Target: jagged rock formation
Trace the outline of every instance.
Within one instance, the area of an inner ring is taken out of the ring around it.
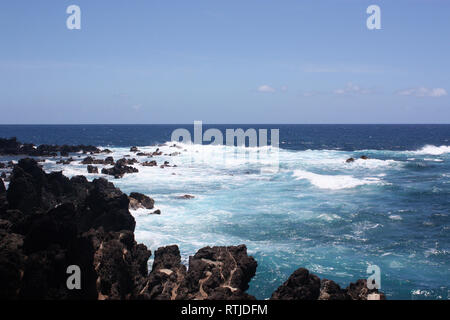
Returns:
[[[273,293],[271,299],[274,300],[368,300],[372,298],[376,300],[384,300],[385,296],[376,289],[367,289],[367,280],[359,280],[355,283],[351,283],[346,289],[341,289],[340,286],[333,281],[325,279],[321,280],[315,275],[310,273],[307,269],[299,268]]]
[[[34,159],[23,159],[14,167],[8,190],[4,189],[3,180],[0,185],[0,284],[0,299],[212,299],[250,298],[244,293],[256,269],[256,261],[247,255],[245,246],[204,248],[191,258],[189,271],[182,265],[179,251],[177,246],[162,248],[156,251],[153,269],[149,276],[147,263],[151,253],[144,244],[137,244],[134,238],[135,221],[128,210],[129,198],[105,179],[96,179],[89,183],[84,176],[77,176],[70,179],[57,172],[46,174]],[[78,265],[81,270],[81,290],[68,290],[66,283],[68,275],[66,271],[69,265]],[[146,206],[153,206],[153,201],[144,195],[134,194]]]
[[[125,174],[136,173],[138,172],[138,169],[134,168],[135,167],[128,166],[119,161],[111,168],[103,168],[101,171],[102,174],[110,175],[117,179],[122,178]]]
[[[155,201],[151,198],[143,194],[135,192],[131,192],[129,198],[129,202],[130,200],[129,208],[133,210],[134,210],[142,208],[147,209],[153,209]]]
[[[69,179],[58,172],[45,174],[33,159],[23,159],[14,167],[10,184],[5,196],[1,194],[0,217],[0,279],[2,285],[0,291],[0,298],[53,299],[81,298],[86,299],[119,299],[132,298],[138,296],[138,289],[145,281],[147,274],[147,263],[150,253],[144,245],[135,243],[133,231],[136,223],[128,210],[128,197],[105,179],[97,179],[91,182],[80,176]],[[78,265],[82,271],[82,290],[68,290],[66,284],[67,275],[66,270],[69,265]]]
[[[253,258],[247,255],[247,249],[245,245],[240,246],[204,248],[199,250],[194,256],[190,257],[188,271],[182,263],[178,246],[169,246],[156,250],[152,271],[149,276],[147,284],[141,293],[143,298],[153,299],[172,300],[231,300],[254,299],[254,297],[245,293],[249,282],[256,272],[257,263]]]
[[[98,174],[98,167],[90,165],[88,165],[87,168],[88,173],[94,174]]]
[[[318,299],[320,292],[320,281],[319,277],[309,273],[308,269],[300,268],[293,273],[284,284],[279,287],[272,295],[271,299],[276,300],[314,300]]]
[[[62,156],[66,156],[70,153],[80,152],[87,153],[99,153],[102,151],[95,146],[87,145],[80,145],[74,146],[64,145],[60,146],[56,145],[47,145],[45,144],[37,146],[33,144],[29,143],[24,144],[18,141],[17,142],[17,138],[14,137],[9,139],[0,138],[0,155],[17,155],[40,156],[56,156],[59,151]]]

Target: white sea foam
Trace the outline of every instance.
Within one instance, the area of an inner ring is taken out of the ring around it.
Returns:
[[[442,162],[445,160],[439,159],[425,158],[424,157],[424,161],[429,161],[438,162]]]
[[[368,159],[366,160],[362,159],[358,159],[352,163],[348,164],[352,167],[357,167],[369,169],[374,169],[393,166],[394,166],[400,163],[399,162],[391,159],[386,160],[376,159]]]
[[[450,153],[450,146],[444,146],[446,145],[438,146],[431,145],[427,145],[425,146],[419,150],[415,151],[416,154],[421,154],[436,155],[440,155],[448,153]]]
[[[360,179],[347,175],[322,175],[302,170],[295,170],[293,175],[297,180],[301,180],[305,179],[315,186],[322,189],[327,189],[336,190],[343,189],[354,188],[358,186],[372,184],[378,184],[382,181],[380,179],[375,177],[371,177]]]

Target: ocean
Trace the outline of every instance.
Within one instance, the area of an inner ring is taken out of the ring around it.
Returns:
[[[172,147],[173,142],[158,148],[166,154],[180,152],[178,156],[163,156],[155,158],[159,163],[166,161],[177,167],[144,167],[136,165],[140,173],[126,175],[121,179],[106,177],[124,192],[142,192],[156,200],[155,209],[161,209],[161,215],[149,215],[143,210],[132,211],[136,219],[136,240],[145,244],[153,251],[162,246],[178,243],[185,264],[198,249],[205,246],[246,244],[249,252],[258,262],[257,272],[250,284],[249,293],[264,300],[299,267],[305,267],[322,278],[332,279],[344,287],[352,281],[370,276],[366,273],[368,265],[378,265],[381,271],[381,289],[389,299],[450,299],[450,125],[204,125],[204,129],[215,128],[220,130],[241,128],[280,129],[279,148],[266,147],[252,148],[205,145],[177,144],[180,148]],[[110,149],[115,160],[130,153],[130,146],[137,146],[143,152],[156,150],[155,145],[170,142],[172,131],[180,127],[193,131],[193,124],[183,125],[0,125],[0,137],[17,137],[20,141],[38,144],[90,144]],[[62,170],[67,176],[84,175],[91,179],[104,175],[87,173],[86,167],[77,161],[69,165],[56,164],[57,158],[44,163],[45,170]],[[190,200],[178,199],[185,193],[196,197]],[[0,157],[1,162],[14,159],[10,157]],[[357,159],[349,164],[345,161],[350,157]],[[147,160],[146,156],[137,158],[141,161]],[[359,159],[365,154],[369,160]]]

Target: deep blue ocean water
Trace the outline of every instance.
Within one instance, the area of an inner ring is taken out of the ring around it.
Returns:
[[[112,181],[125,192],[137,191],[145,193],[156,199],[156,208],[162,211],[161,216],[149,215],[145,212],[133,212],[137,222],[136,238],[154,250],[163,245],[179,244],[184,263],[198,249],[207,245],[232,245],[244,243],[258,262],[257,274],[251,282],[249,292],[262,299],[267,298],[297,267],[305,267],[320,276],[334,280],[343,286],[360,278],[367,278],[367,265],[375,264],[381,268],[381,288],[390,298],[407,299],[449,299],[450,280],[450,125],[204,125],[204,129],[275,128],[280,129],[280,150],[251,150],[214,146],[182,145],[182,149],[161,147],[165,153],[180,151],[181,156],[160,158],[176,164],[177,168],[139,167],[140,173]],[[135,145],[144,151],[155,151],[153,145],[169,141],[173,130],[179,128],[194,129],[191,125],[122,125],[0,126],[0,137],[16,136],[19,140],[39,144],[91,144],[112,149],[114,158],[130,154],[129,147]],[[85,166],[75,163],[69,166],[59,166],[54,160],[45,163],[46,170],[63,170],[67,176],[82,174],[91,179],[100,175],[88,175]],[[182,194],[195,194],[195,199],[189,201],[177,199]],[[352,163],[344,162],[349,157],[359,158],[362,154],[368,156],[369,160],[359,159]]]

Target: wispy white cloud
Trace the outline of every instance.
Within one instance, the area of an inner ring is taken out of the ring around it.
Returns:
[[[413,88],[402,90],[397,92],[398,95],[406,96],[427,97],[442,97],[447,95],[447,91],[445,89],[441,88],[436,88],[416,87],[418,88]]]
[[[262,85],[256,89],[260,92],[267,93],[273,93],[277,90],[272,87],[268,85]]]
[[[343,88],[340,88],[333,91],[333,93],[339,95],[358,94],[367,94],[371,93],[371,90],[366,88],[363,88],[350,82]]]

